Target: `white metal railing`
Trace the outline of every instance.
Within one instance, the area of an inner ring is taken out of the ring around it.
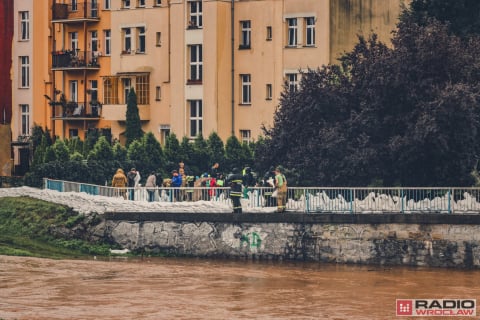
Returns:
[[[437,213],[480,213],[480,188],[352,188],[330,187],[289,187],[287,194],[287,209],[299,212],[314,213]],[[116,188],[105,186],[50,179],[44,179],[44,188],[64,192],[84,192],[88,194],[112,197],[122,197],[127,200],[140,201],[149,201],[150,191],[152,191],[153,201],[173,202],[202,200],[226,203],[230,203],[229,194],[231,189],[227,187],[183,187],[179,188],[167,187],[157,187],[153,189],[144,187],[130,188]],[[274,188],[252,187],[244,190],[242,205],[247,208],[276,207],[276,199],[269,197]]]

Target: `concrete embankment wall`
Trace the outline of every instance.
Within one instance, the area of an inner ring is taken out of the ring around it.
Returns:
[[[239,215],[220,213],[127,213],[105,213],[106,223],[106,236],[123,247],[132,250],[199,257],[212,257],[293,260],[380,265],[396,265],[471,268],[480,268],[480,214],[463,215],[429,214],[314,214],[290,213],[285,214],[253,213]]]

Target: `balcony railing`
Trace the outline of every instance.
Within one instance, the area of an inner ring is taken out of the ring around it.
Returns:
[[[66,106],[57,105],[55,111],[55,118],[62,118],[68,120],[80,120],[91,119],[98,120],[101,115],[101,105],[97,102],[75,102],[71,101],[67,102]]]
[[[65,4],[57,3],[52,6],[52,20],[54,21],[58,20],[63,21],[70,20],[77,21],[82,19],[99,20],[99,16],[98,3],[82,2],[83,3],[69,4]]]
[[[96,69],[100,68],[99,62],[98,62],[100,54],[95,51],[66,50],[52,52],[52,69],[74,69],[83,68],[81,69],[90,68]]]

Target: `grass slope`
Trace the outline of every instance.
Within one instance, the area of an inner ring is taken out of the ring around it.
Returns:
[[[85,257],[89,255],[109,255],[109,245],[102,243],[93,244],[79,239],[68,239],[56,237],[52,231],[55,228],[71,228],[82,222],[84,217],[79,215],[70,208],[65,206],[27,197],[6,197],[0,199],[0,255],[34,256],[37,257],[62,258]]]

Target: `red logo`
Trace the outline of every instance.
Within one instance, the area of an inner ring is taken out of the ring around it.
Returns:
[[[413,301],[411,300],[398,300],[397,298],[396,303],[396,316],[409,316],[413,315]]]

